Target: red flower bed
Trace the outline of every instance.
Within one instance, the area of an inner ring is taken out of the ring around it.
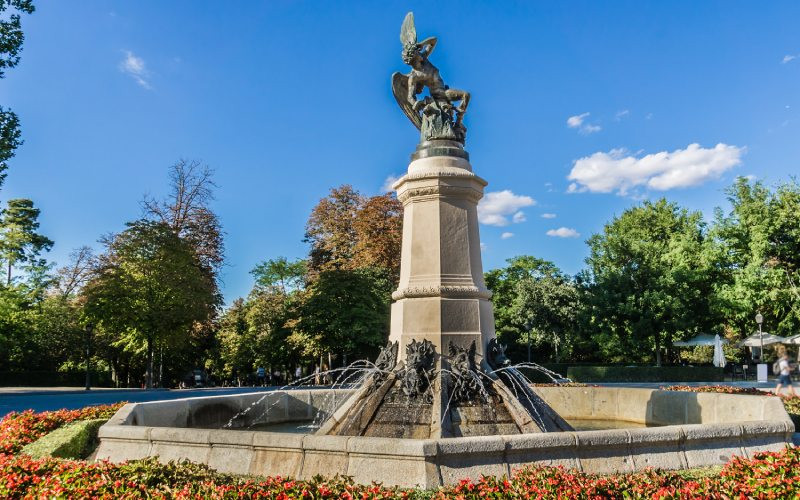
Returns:
[[[0,453],[17,453],[22,447],[31,442],[63,425],[72,421],[105,418],[110,418],[124,403],[86,407],[78,410],[62,410],[34,413],[31,409],[21,413],[13,412],[5,416],[0,422]]]
[[[797,498],[800,493],[800,449],[788,449],[778,453],[761,453],[751,459],[735,458],[724,467],[718,476],[691,480],[674,473],[649,470],[643,473],[602,476],[585,474],[554,467],[531,466],[515,472],[511,478],[483,478],[477,481],[463,480],[458,485],[433,492],[405,489],[357,485],[347,478],[313,479],[305,482],[278,477],[267,478],[258,481],[217,473],[201,465],[182,463],[159,464],[153,458],[116,465],[105,462],[95,463],[49,459],[36,460],[23,456],[0,455],[0,496],[7,498],[282,498],[431,498],[460,498],[465,499],[502,498],[612,499],[643,498],[671,499],[676,498],[709,498],[714,499],[753,498],[774,499]]]
[[[714,476],[689,479],[678,473],[649,470],[637,474],[591,475],[556,467],[530,466],[517,471],[509,478],[482,478],[478,480],[463,480],[456,486],[430,491],[357,485],[347,478],[315,478],[306,482],[276,476],[257,480],[217,473],[206,466],[188,463],[160,464],[153,458],[120,464],[100,463],[54,459],[37,459],[15,454],[23,444],[69,421],[110,416],[120,405],[40,413],[26,412],[9,415],[0,422],[0,455],[0,498],[210,498],[214,499],[257,498],[294,499],[349,498],[375,499],[446,498],[476,499],[493,498],[621,499],[644,498],[671,499],[685,498],[736,499],[752,498],[767,499],[800,498],[800,449],[792,448],[776,453],[760,453],[750,459],[735,457]]]

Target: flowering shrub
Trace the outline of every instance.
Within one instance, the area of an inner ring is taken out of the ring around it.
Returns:
[[[717,499],[740,498],[796,498],[800,493],[800,449],[787,449],[783,452],[758,454],[752,459],[734,458],[715,476],[693,479],[687,479],[676,473],[649,470],[641,473],[600,476],[571,471],[558,467],[530,466],[517,471],[509,478],[485,477],[475,481],[463,480],[456,486],[430,491],[383,487],[379,485],[356,485],[348,478],[338,477],[330,479],[316,478],[304,482],[275,476],[257,480],[217,473],[206,466],[188,463],[160,464],[153,458],[116,465],[105,462],[93,463],[53,459],[36,460],[25,456],[0,455],[0,497],[9,498],[272,498],[282,499],[297,498],[372,498],[376,499],[451,498],[472,499],[495,498],[556,498],[560,499],[649,498],[663,499],[684,498],[708,498]]]
[[[125,402],[109,405],[91,406],[76,410],[61,410],[35,413],[31,410],[10,413],[0,420],[0,454],[5,453],[13,454],[19,452],[23,446],[36,440],[46,434],[67,423],[79,420],[110,418]]]
[[[636,474],[592,475],[557,467],[529,466],[514,472],[510,478],[485,477],[478,480],[463,480],[457,485],[432,491],[384,487],[380,485],[356,485],[350,478],[340,477],[325,479],[318,477],[305,481],[279,477],[256,479],[218,473],[205,466],[187,462],[160,464],[153,458],[119,464],[104,462],[94,463],[50,458],[36,459],[16,453],[21,444],[69,421],[110,416],[120,405],[77,410],[39,413],[27,412],[12,414],[0,421],[0,446],[5,452],[0,452],[0,498],[20,499],[25,498],[196,498],[229,499],[239,498],[310,499],[334,498],[389,499],[457,498],[461,499],[508,498],[607,499],[671,499],[686,498],[707,499],[758,498],[769,499],[800,498],[800,449],[788,448],[780,452],[760,453],[751,458],[735,457],[716,474],[704,475],[685,471],[680,473],[649,470]],[[24,435],[25,430],[31,430],[31,436]]]

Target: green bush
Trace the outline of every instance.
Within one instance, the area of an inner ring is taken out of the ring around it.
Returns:
[[[84,458],[90,454],[96,446],[99,427],[105,423],[108,419],[94,419],[73,422],[57,429],[24,447],[21,452],[35,458],[54,457],[72,459]]]
[[[723,369],[711,366],[690,367],[686,366],[570,366],[567,371],[567,377],[576,382],[696,382],[712,382],[723,381]]]
[[[0,387],[13,387],[17,386],[32,387],[54,387],[58,386],[69,387],[83,387],[85,383],[85,371],[80,370],[76,371],[41,371],[7,372],[0,372]],[[99,371],[91,370],[91,382],[93,387],[113,387],[110,371]]]

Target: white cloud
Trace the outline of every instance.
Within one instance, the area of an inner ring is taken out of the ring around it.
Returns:
[[[781,64],[785,64],[797,58],[799,56],[796,54],[788,54],[784,56],[781,62],[783,63]]]
[[[586,120],[590,115],[589,111],[581,114],[568,117],[566,122],[568,127],[571,128],[578,129],[580,133],[586,134],[590,134],[602,130],[601,126],[594,124],[586,123]]]
[[[381,191],[385,193],[385,192],[389,192],[393,191],[392,186],[396,181],[400,179],[401,176],[389,175],[385,180],[381,188]]]
[[[740,164],[745,148],[720,143],[713,148],[703,148],[698,144],[689,144],[686,149],[680,149],[670,152],[665,151],[638,157],[623,149],[614,149],[607,153],[599,152],[576,160],[568,177],[572,181],[567,192],[595,192],[608,193],[614,191],[619,195],[627,195],[630,189],[640,187],[661,191],[698,185],[709,180],[719,178],[722,173]]]
[[[144,60],[130,51],[124,51],[125,55],[124,59],[120,62],[119,67],[120,71],[127,74],[142,87],[149,90],[152,88],[148,80],[149,78],[149,72],[146,67]]]
[[[651,120],[653,117],[654,116],[652,112],[650,113],[649,113],[644,117],[648,120]]]
[[[575,229],[564,227],[559,227],[561,228],[548,230],[545,234],[552,237],[567,238],[576,238],[581,235]]]
[[[488,247],[487,246],[485,243],[481,242],[480,245],[481,252],[482,251],[486,251]]]
[[[547,219],[551,219],[556,218],[556,214],[554,213],[545,213],[541,214],[541,217]]]
[[[626,117],[630,114],[630,110],[624,109],[626,110],[622,110],[618,111],[615,115],[615,119],[618,121],[622,121],[621,120]]]
[[[514,194],[511,190],[502,190],[504,191],[488,192],[478,205],[478,214],[479,222],[483,224],[495,226],[507,226],[510,222],[508,217],[512,216],[515,223],[522,222],[526,219],[520,208],[536,205],[536,201],[532,198],[528,196]]]
[[[518,211],[513,215],[512,219],[512,223],[521,223],[526,221],[527,219],[523,211]]]
[[[567,120],[567,124],[569,128],[580,128],[584,121],[591,113],[587,112],[579,115],[570,116]]]
[[[503,232],[501,235],[501,239],[508,239],[514,236],[514,233],[510,232]]]

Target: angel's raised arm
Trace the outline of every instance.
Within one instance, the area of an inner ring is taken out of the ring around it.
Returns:
[[[426,50],[423,53],[424,56],[427,57],[432,53],[438,41],[437,37],[430,37],[418,43],[419,50]]]

